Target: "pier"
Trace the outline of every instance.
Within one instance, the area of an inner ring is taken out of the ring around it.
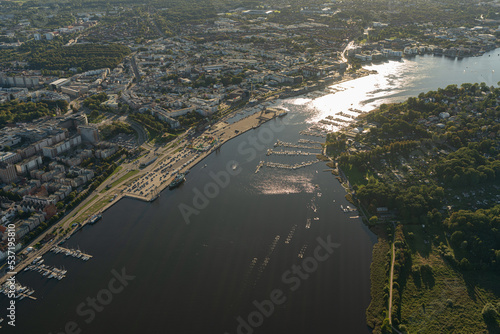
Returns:
[[[322,148],[322,147],[317,145],[315,146],[310,146],[298,144],[294,144],[280,141],[281,140],[277,140],[277,141],[274,145],[274,147],[278,147],[279,146],[293,148],[308,149],[312,149],[321,150]]]
[[[320,145],[325,143],[323,142],[322,142],[306,139],[299,139],[298,142],[301,143],[314,144],[318,144]]]
[[[307,130],[303,130],[299,132],[299,134],[304,135],[316,137],[319,137],[326,138],[326,133],[325,133],[321,131]]]
[[[85,261],[86,261],[93,257],[92,255],[84,253],[78,249],[77,250],[73,249],[68,249],[60,246],[56,246],[51,249],[51,251],[57,254],[59,253],[63,253],[67,256],[72,256],[76,258],[79,258]]]
[[[30,294],[34,293],[34,290],[29,290],[28,293],[26,293],[22,292],[18,293],[18,296],[20,300],[27,297],[28,298],[33,300],[37,300],[38,299]]]
[[[268,162],[260,161],[260,162],[257,166],[255,173],[258,173],[262,167],[276,168],[294,170],[312,165],[316,163],[321,162],[320,160],[316,160],[312,161],[304,162],[292,165],[284,164],[280,163]]]
[[[305,152],[298,150],[300,151],[275,151],[271,149],[268,149],[266,155],[268,156],[273,155],[277,155],[296,156],[302,156],[317,155],[317,153],[313,152]]]
[[[320,120],[319,122],[326,125],[331,125],[341,127],[342,125],[342,124],[332,121],[324,120]]]
[[[31,295],[35,292],[35,290],[22,285],[18,282],[15,283],[13,287],[11,286],[10,282],[5,282],[0,289],[1,292],[8,296],[10,292],[14,292],[15,294],[15,298],[17,298],[21,300],[27,297],[32,300],[36,300],[37,298]]]
[[[67,270],[53,267],[40,263],[36,263],[28,266],[24,269],[25,271],[29,270],[38,272],[43,276],[48,278],[52,278],[60,280],[66,277]]]

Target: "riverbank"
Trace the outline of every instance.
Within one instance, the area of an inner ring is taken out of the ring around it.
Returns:
[[[219,149],[225,143],[250,130],[258,128],[261,125],[277,117],[277,110],[271,108],[267,108],[260,112],[248,116],[236,122],[230,124],[224,121],[214,124],[211,128],[198,136],[209,136],[217,138],[217,142],[208,150],[201,153],[189,152],[194,156],[189,159],[189,156],[185,158],[189,162],[185,165],[181,164],[182,160],[168,169],[176,170],[180,173],[185,173],[198,164],[215,151]],[[166,189],[175,177],[176,173],[167,178],[163,179],[159,177],[154,178],[156,174],[162,174],[153,171],[158,168],[166,168],[168,157],[166,154],[152,164],[151,170],[141,176],[142,179],[155,178],[151,181],[155,189],[149,190],[149,196],[141,196],[140,194],[127,192],[121,194],[116,200],[117,201],[123,197],[138,199],[144,201],[150,202],[154,200],[158,197],[159,193]],[[137,182],[142,182],[140,178]]]
[[[377,235],[378,240],[376,244],[374,245],[372,253],[372,262],[370,266],[370,287],[371,301],[369,306],[366,311],[366,320],[369,327],[373,329],[373,334],[382,334],[381,327],[385,318],[387,317],[387,308],[388,296],[386,290],[386,281],[387,273],[389,269],[390,257],[389,258],[390,246],[387,234],[383,226],[379,226],[371,227],[371,231]]]
[[[214,124],[210,130],[203,132],[200,136],[207,134],[218,138],[218,143],[208,151],[202,153],[187,165],[178,170],[184,172],[194,167],[212,153],[218,149],[225,143],[275,118],[278,111],[272,108],[267,108],[267,112],[264,110],[250,115],[236,122],[230,124],[224,121]],[[157,184],[155,190],[148,196],[142,196],[128,193],[124,191],[123,186],[130,182],[130,180],[126,180],[112,188],[112,193],[104,192],[101,197],[96,199],[89,195],[90,201],[86,205],[91,207],[100,201],[104,201],[104,197],[113,193],[116,195],[110,202],[108,198],[105,205],[99,205],[99,209],[95,212],[88,212],[89,217],[97,213],[103,213],[108,210],[125,197],[137,199],[149,202],[155,200],[160,192],[166,189],[175,176],[173,175],[161,182]],[[21,271],[32,262],[31,261],[34,257],[42,256],[58,243],[69,238],[74,233],[86,225],[87,219],[76,226],[69,227],[76,217],[80,216],[82,208],[77,208],[66,215],[64,219],[50,228],[52,232],[61,226],[68,226],[69,230],[64,236],[59,236],[44,244],[37,250],[30,253],[24,260],[20,262],[16,268],[17,273]],[[143,178],[164,162],[171,154],[174,149],[165,149],[163,155],[158,157],[157,161],[146,168],[140,176],[136,176],[136,179]],[[371,74],[374,71],[363,70],[358,73],[346,74],[344,78],[337,82],[328,83],[328,85],[337,84],[363,77]],[[308,93],[312,91],[318,91],[325,88],[326,84],[321,84],[308,87],[306,91],[298,91],[290,92],[291,96],[282,96],[285,97],[300,96]],[[6,275],[0,278],[0,284],[10,277],[11,275]],[[267,99],[261,102],[270,102],[278,98],[278,95],[271,99]],[[180,167],[182,160],[176,166]],[[176,167],[172,165],[172,170]]]

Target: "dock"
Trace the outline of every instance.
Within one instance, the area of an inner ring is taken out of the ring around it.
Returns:
[[[309,161],[296,164],[292,165],[279,163],[269,162],[260,161],[260,162],[257,166],[255,173],[258,173],[262,167],[276,168],[294,170],[312,165],[316,163],[321,162],[320,160],[312,160],[314,161]]]
[[[326,138],[326,133],[318,131],[308,130],[303,130],[299,132],[299,134],[304,135],[316,137],[319,137]]]
[[[321,142],[308,139],[299,139],[298,142],[299,143],[316,144],[317,144],[321,145],[325,143],[323,142]]]
[[[42,276],[49,278],[52,278],[60,280],[66,277],[67,270],[53,267],[40,263],[36,263],[28,266],[24,269],[25,271],[29,270],[31,271],[35,271],[39,272]]]
[[[18,282],[17,281],[14,283],[14,287],[11,287],[11,283],[9,282],[4,282],[1,287],[0,291],[6,295],[7,296],[8,296],[10,292],[14,292],[17,299],[21,300],[27,297],[33,300],[37,300],[37,298],[31,295],[35,292],[35,290],[22,285]]]
[[[29,294],[27,294],[20,292],[22,293],[18,293],[19,299],[22,299],[27,297],[28,298],[33,300],[37,300],[37,298]],[[30,290],[33,291],[34,293],[34,290]]]
[[[273,155],[277,155],[296,156],[303,156],[316,155],[319,153],[311,152],[295,151],[275,151],[271,149],[268,149],[267,152],[267,156]]]
[[[85,261],[86,261],[92,258],[93,256],[89,254],[87,254],[83,252],[78,249],[69,249],[59,246],[55,246],[50,250],[56,254],[60,253],[64,253],[66,256],[70,256],[81,259]]]
[[[300,144],[295,144],[284,142],[279,140],[278,139],[274,145],[274,147],[287,147],[291,148],[308,149],[312,149],[321,150],[323,146],[317,145],[312,146]]]

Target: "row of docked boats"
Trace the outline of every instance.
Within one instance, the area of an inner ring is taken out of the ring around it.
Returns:
[[[342,211],[347,213],[349,212],[353,212],[357,210],[356,208],[351,208],[348,204],[345,208],[342,204],[340,207]]]
[[[34,271],[39,272],[43,276],[48,278],[52,278],[60,280],[66,277],[67,270],[48,266],[48,265],[43,264],[43,260],[33,264],[32,264],[28,266],[23,270],[28,271]]]
[[[50,250],[53,252],[57,254],[61,253],[67,255],[65,256],[70,256],[81,259],[85,261],[89,260],[92,256],[83,252],[79,249],[69,249],[59,246],[55,246]]]
[[[18,282],[16,282],[12,287],[12,284],[8,281],[7,280],[0,288],[0,292],[6,295],[8,297],[10,293],[14,292],[15,298],[21,300],[32,295],[35,291],[35,290],[22,285]]]

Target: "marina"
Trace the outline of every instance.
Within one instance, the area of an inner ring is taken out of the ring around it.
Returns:
[[[33,289],[29,288],[26,286],[22,286],[19,282],[15,282],[13,285],[9,282],[7,280],[0,288],[0,292],[7,296],[11,293],[14,292],[15,296],[15,298],[21,300],[27,297],[32,300],[36,300],[37,298],[31,295],[36,291]]]
[[[154,321],[154,326],[180,328],[179,333],[201,333],[208,323],[213,323],[215,330],[222,332],[236,328],[235,317],[245,315],[255,299],[262,300],[268,296],[270,287],[282,287],[281,274],[292,265],[299,264],[310,255],[316,246],[314,238],[332,235],[332,241],[342,245],[326,263],[319,265],[318,272],[311,276],[273,316],[266,320],[261,329],[266,332],[318,332],[329,327],[343,333],[369,333],[365,321],[365,311],[370,302],[369,269],[374,238],[353,214],[339,215],[339,204],[349,205],[341,188],[329,173],[315,173],[314,168],[307,168],[297,172],[261,173],[255,177],[253,168],[259,160],[264,160],[268,146],[259,152],[256,159],[246,163],[237,152],[238,145],[248,140],[250,134],[226,143],[217,154],[213,154],[201,165],[192,168],[193,178],[174,192],[165,193],[153,204],[125,198],[104,214],[105,224],[98,224],[99,233],[91,233],[93,229],[85,229],[76,236],[78,244],[91,248],[100,261],[93,261],[93,271],[85,270],[57,284],[57,293],[48,294],[36,303],[22,303],[23,311],[34,316],[19,324],[24,333],[49,332],[56,328],[46,325],[43,320],[59,327],[64,326],[66,319],[59,316],[66,311],[66,305],[74,306],[103,287],[102,282],[91,279],[98,275],[107,278],[110,269],[121,263],[127,266],[127,272],[138,277],[120,296],[124,303],[112,303],[113,312],[102,312],[88,328],[92,333],[112,322],[114,331],[122,333],[137,333],[143,331],[150,318],[142,314],[153,314],[160,306],[166,316]],[[193,189],[214,181],[208,176],[209,171],[225,170],[227,162],[233,160],[240,161],[243,171],[202,210],[202,214],[193,216],[189,225],[185,224],[182,216],[177,208],[183,203],[192,203]],[[302,124],[324,118],[328,110],[308,108],[302,105],[292,106],[288,103],[290,118]],[[288,126],[297,132],[279,134],[287,142],[297,142],[297,133],[326,138],[326,132],[306,126]],[[259,269],[266,256],[266,250],[278,234],[282,236],[275,248],[266,267],[257,279],[251,263]],[[318,207],[319,222],[309,216],[302,217],[304,206],[313,196]],[[438,79],[417,87],[408,94],[415,95],[427,88],[444,87]],[[226,295],[227,303],[213,304],[213,291],[219,287]],[[139,314],[128,306],[140,294],[144,312]],[[359,100],[373,98],[378,104],[389,102],[378,96],[366,96],[358,92]],[[394,70],[395,84],[381,93],[396,91],[400,74]],[[146,275],[152,262],[161,263],[153,275]],[[373,89],[374,77],[360,78],[359,81],[370,81],[370,93]],[[317,198],[313,184],[318,184],[323,195]],[[346,88],[345,93],[363,88],[363,84],[356,84],[354,88]],[[416,79],[400,86],[407,88],[420,82]],[[144,289],[144,283],[163,287],[158,289]],[[373,109],[373,105],[359,106],[355,100],[354,108]],[[124,316],[137,318],[137,322],[123,322]],[[291,239],[286,238],[294,225],[298,225]],[[160,303],[165,299],[181,301],[181,306],[177,303]],[[340,111],[339,101],[328,102]],[[194,298],[186,298],[186,291],[193,291]],[[224,289],[228,282],[235,285],[233,289]],[[433,68],[429,66],[420,67],[432,73]],[[304,302],[315,307],[303,309]],[[310,221],[309,228],[304,227],[308,217]],[[264,192],[272,186],[274,193]],[[342,97],[343,91],[338,91],[335,95]],[[393,98],[402,99],[403,92]],[[405,79],[414,77],[404,73]],[[248,263],[240,267],[234,263]],[[191,321],[195,315],[200,321]],[[200,272],[204,272],[203,278],[198,277]],[[228,229],[229,222],[235,229]],[[203,164],[208,165],[200,173]],[[292,197],[286,192],[293,190]],[[110,238],[114,244],[109,248]],[[228,210],[219,210],[224,205]],[[154,331],[151,325],[147,330]]]

